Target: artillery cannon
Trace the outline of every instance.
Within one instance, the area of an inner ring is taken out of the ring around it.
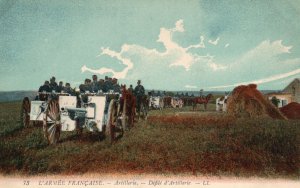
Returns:
[[[35,100],[30,102],[30,105],[26,105],[30,101],[24,98],[23,103],[21,117],[22,117],[24,126],[30,125],[28,120],[35,122],[43,122],[43,129],[44,135],[50,145],[58,142],[61,131],[75,131],[81,133],[84,128],[91,132],[95,132],[99,135],[101,139],[105,137],[110,140],[110,143],[113,143],[117,137],[123,136],[124,130],[130,126],[133,126],[133,119],[129,117],[126,111],[126,95],[122,99],[122,94],[118,93],[111,92],[107,93],[88,93],[80,94],[77,96],[71,96],[67,94],[53,93],[39,93],[39,95],[43,95],[43,99],[48,99],[44,101],[40,100]]]

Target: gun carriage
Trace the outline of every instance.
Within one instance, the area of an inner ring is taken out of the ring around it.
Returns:
[[[123,136],[124,130],[133,126],[133,118],[129,116],[126,110],[126,93],[123,97],[121,93],[108,92],[110,93],[89,93],[79,94],[76,96],[72,96],[68,94],[56,93],[39,93],[39,99],[30,102],[28,98],[24,98],[22,106],[21,120],[24,126],[28,126],[30,122],[42,122],[44,135],[50,145],[58,142],[61,131],[76,131],[81,133],[83,129],[87,129],[89,131],[98,133],[100,138],[105,138],[110,140],[110,143],[114,142],[117,137]]]

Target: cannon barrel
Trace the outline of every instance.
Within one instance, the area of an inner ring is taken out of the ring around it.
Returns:
[[[67,107],[61,110],[67,110],[69,112],[87,112],[86,108],[73,108]]]

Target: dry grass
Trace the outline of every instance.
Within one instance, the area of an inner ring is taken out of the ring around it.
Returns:
[[[274,119],[287,119],[279,110],[279,109],[274,106],[261,92],[256,89],[257,86],[254,84],[250,84],[246,86],[245,85],[241,85],[237,87],[233,90],[232,95],[229,97],[228,102],[227,109],[228,113],[236,117],[248,117],[252,118],[259,117],[270,117]]]
[[[0,155],[0,170],[2,174],[12,174],[17,173],[25,175],[43,174],[71,174],[94,173],[131,173],[180,174],[184,173],[197,175],[245,176],[297,178],[299,174],[300,161],[299,157],[300,145],[300,121],[273,120],[264,118],[250,119],[235,119],[220,113],[199,111],[195,113],[190,113],[188,108],[184,108],[188,113],[181,114],[178,109],[168,109],[162,112],[153,111],[147,122],[140,122],[115,144],[111,145],[105,140],[100,142],[95,134],[84,132],[83,137],[78,138],[75,133],[69,133],[63,132],[61,140],[56,146],[48,146],[46,141],[43,137],[41,127],[35,127],[23,128],[19,126],[17,119],[19,112],[20,103],[0,103],[1,132]]]

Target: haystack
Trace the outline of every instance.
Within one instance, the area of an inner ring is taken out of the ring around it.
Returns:
[[[289,119],[300,119],[300,104],[295,102],[292,102],[285,106],[280,108],[280,111]]]
[[[257,85],[253,84],[248,84],[250,85],[242,85],[235,88],[232,93],[232,97],[231,95],[228,100],[227,109],[228,113],[235,116],[236,117],[251,117],[268,116],[275,119],[288,119],[279,111],[280,110],[276,107],[266,98],[264,96],[261,92],[257,90]]]

